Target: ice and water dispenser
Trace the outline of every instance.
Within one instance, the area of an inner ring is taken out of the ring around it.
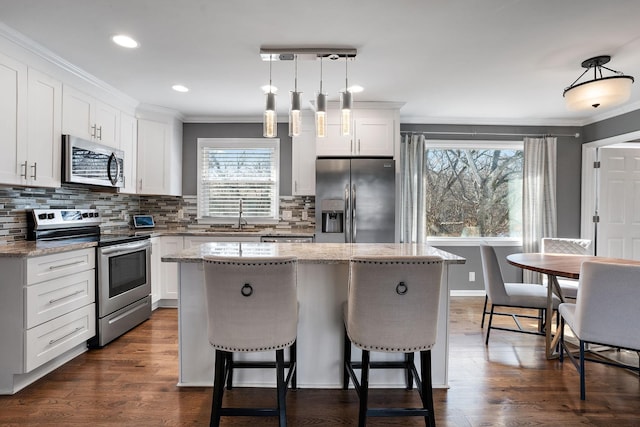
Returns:
[[[344,217],[344,200],[340,199],[325,199],[321,201],[322,227],[322,233],[343,233]]]

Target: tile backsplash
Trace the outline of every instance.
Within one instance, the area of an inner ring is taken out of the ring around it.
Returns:
[[[197,205],[196,196],[147,196],[122,194],[107,190],[98,190],[83,186],[65,185],[56,189],[42,188],[0,187],[0,245],[26,239],[27,231],[26,211],[35,208],[62,208],[98,209],[102,217],[101,228],[106,231],[130,228],[130,215],[140,213],[153,215],[158,228],[200,231],[211,228],[222,229],[231,228],[231,226],[214,226],[196,223]],[[315,227],[315,199],[311,196],[281,196],[280,201],[280,221],[268,228],[289,229],[307,229]],[[291,219],[283,219],[283,211],[291,212]]]

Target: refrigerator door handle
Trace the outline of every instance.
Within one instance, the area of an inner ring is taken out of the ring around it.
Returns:
[[[354,183],[352,186],[352,207],[351,211],[352,219],[352,236],[351,241],[352,243],[356,243],[357,224],[356,219],[356,186]]]
[[[343,217],[345,232],[344,231],[345,239],[345,243],[351,243],[351,220],[350,216],[351,208],[349,186],[349,184],[346,184],[344,190],[345,211]]]

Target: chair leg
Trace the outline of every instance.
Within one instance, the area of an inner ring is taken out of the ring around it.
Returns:
[[[225,374],[225,363],[227,360],[227,353],[216,349],[215,356],[214,387],[213,390],[212,404],[210,422],[210,427],[218,427],[220,423],[220,415],[224,390]]]
[[[485,299],[484,304],[482,318],[481,324],[481,328],[485,327],[484,326],[485,318],[488,302],[488,295],[485,295]]]
[[[294,369],[293,374],[291,380],[291,388],[296,391],[297,387],[297,343],[295,340],[294,343],[290,346],[289,351],[290,369]]]
[[[432,384],[431,361],[431,350],[424,350],[420,352],[421,374],[421,392],[420,394],[422,399],[423,407],[429,411],[429,416],[425,418],[425,425],[429,427],[436,427],[435,420]]]
[[[284,374],[284,350],[280,349],[281,350],[276,350],[276,362],[277,384],[277,392],[279,427],[286,427],[287,423],[286,418],[286,386]]]
[[[227,363],[227,381],[226,386],[227,390],[232,390],[233,386],[233,367],[234,369],[233,360],[233,354],[232,352],[228,352],[226,353]]]
[[[491,328],[494,312],[494,306],[492,303],[491,308],[489,319],[486,336],[485,343],[485,345],[488,345],[489,338],[490,334]]]
[[[579,353],[580,351],[580,373],[579,371],[580,377],[580,399],[584,401],[586,396],[585,385],[585,346],[584,341],[580,340],[579,346],[580,348]]]
[[[360,392],[359,396],[360,400],[359,409],[359,416],[358,427],[366,427],[366,421],[368,404],[369,372],[370,356],[370,352],[367,350],[362,350],[362,366],[361,371]]]
[[[351,343],[348,337],[346,330],[346,326],[342,329],[344,329],[344,338],[343,361],[343,390],[347,390],[349,386],[350,376],[349,372],[347,368],[347,364],[351,361]]]
[[[405,353],[405,362],[406,366],[405,370],[406,382],[406,390],[412,390],[413,388],[413,374],[411,368],[411,367],[414,363],[414,353]]]

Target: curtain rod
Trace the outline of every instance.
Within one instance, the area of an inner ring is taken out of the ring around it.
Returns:
[[[435,131],[401,131],[400,134],[412,134],[435,135],[459,135],[482,136],[510,136],[533,137],[543,137],[547,136],[554,137],[570,137],[579,138],[581,133],[569,134],[539,134],[517,133],[502,133],[480,132],[449,132],[445,131],[441,132]]]

